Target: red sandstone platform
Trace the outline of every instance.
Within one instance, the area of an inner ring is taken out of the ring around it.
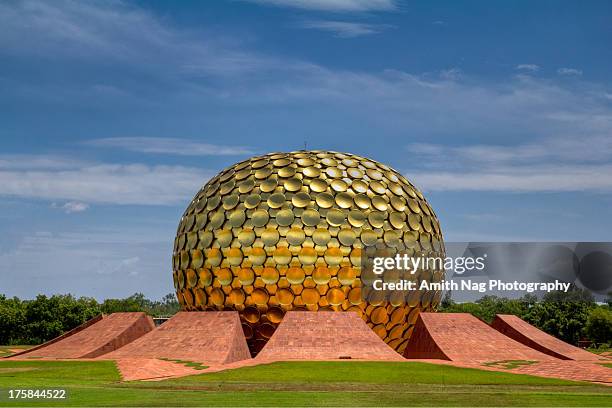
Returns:
[[[152,319],[144,313],[134,312],[132,313],[114,313],[110,315],[101,315],[68,332],[63,335],[41,345],[13,355],[9,358],[46,358],[61,359],[94,358],[118,349],[151,331],[155,327]]]
[[[180,312],[159,327],[126,346],[102,357],[115,360],[141,358],[191,361],[210,365],[223,364],[251,358],[241,325],[238,313],[234,311],[208,311],[204,312]]]
[[[597,355],[566,343],[542,331],[514,315],[497,315],[491,325],[495,329],[501,333],[529,347],[551,356],[564,360],[591,361],[601,360],[601,358]]]
[[[471,314],[463,313],[420,313],[412,336],[407,346],[404,356],[410,359],[441,359],[455,361],[468,361],[477,362],[511,360],[550,361],[555,358],[526,346],[502,334]]]
[[[256,357],[256,361],[315,360],[358,359],[365,360],[392,361],[403,361],[404,359],[379,338],[355,312],[333,312],[319,311],[315,312],[301,311],[288,311],[282,321],[268,342]]]

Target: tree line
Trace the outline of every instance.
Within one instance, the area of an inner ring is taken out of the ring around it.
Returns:
[[[140,292],[126,298],[120,299],[109,299],[99,302],[95,298],[83,297],[77,298],[71,295],[55,295],[51,296],[41,295],[31,300],[22,300],[16,297],[8,298],[4,295],[0,295],[0,345],[37,344],[50,340],[76,327],[102,313],[108,314],[116,312],[145,312],[153,316],[167,316],[175,314],[179,310],[179,305],[174,294],[169,294],[157,301],[148,299]]]
[[[108,314],[116,312],[144,312],[153,316],[171,316],[179,310],[179,305],[174,294],[168,294],[161,300],[155,301],[148,299],[140,292],[124,299],[107,299],[102,302],[86,297],[77,298],[71,295],[38,296],[32,300],[22,300],[16,297],[10,298],[0,294],[0,345],[31,344],[38,344],[56,337],[102,313]],[[567,293],[553,292],[540,299],[532,295],[527,295],[519,299],[510,299],[492,296],[486,296],[475,302],[459,303],[453,301],[450,291],[444,298],[439,308],[441,312],[462,312],[471,313],[485,321],[491,322],[496,314],[514,314],[546,332],[569,343],[577,345],[579,340],[586,339],[604,347],[612,346],[612,296],[608,296],[608,302],[604,305],[597,304],[588,292],[575,289]]]

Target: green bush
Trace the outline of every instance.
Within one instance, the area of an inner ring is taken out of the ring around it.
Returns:
[[[608,346],[608,343],[612,342],[612,311],[603,307],[598,307],[591,309],[586,320],[585,332],[589,339],[596,343],[600,343]]]

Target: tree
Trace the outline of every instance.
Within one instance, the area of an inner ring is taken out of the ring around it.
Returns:
[[[589,339],[596,343],[604,343],[608,344],[612,343],[612,311],[604,307],[597,307],[590,310],[585,327],[585,332]]]

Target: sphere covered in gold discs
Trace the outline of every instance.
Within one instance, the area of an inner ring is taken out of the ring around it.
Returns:
[[[401,174],[381,163],[351,154],[321,151],[300,151],[289,153],[274,153],[251,158],[231,166],[209,181],[196,195],[180,221],[174,246],[173,275],[177,296],[183,310],[238,310],[252,354],[256,354],[271,336],[287,310],[356,311],[380,337],[399,353],[403,353],[414,326],[418,312],[432,310],[439,304],[441,293],[432,291],[412,291],[402,299],[380,298],[368,293],[360,278],[362,253],[380,242],[411,254],[427,255],[444,253],[444,248],[438,219],[423,195]],[[420,270],[418,278],[440,282],[444,271]]]

